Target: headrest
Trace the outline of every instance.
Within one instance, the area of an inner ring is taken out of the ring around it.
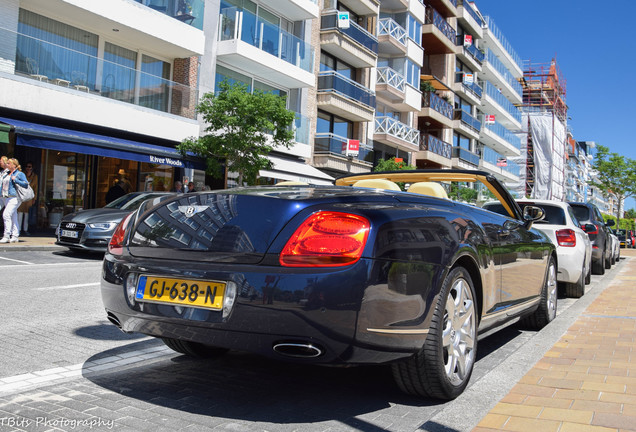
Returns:
[[[448,196],[443,186],[438,183],[434,182],[418,182],[410,185],[408,192],[416,193],[435,197],[448,199]]]
[[[351,186],[356,187],[372,188],[390,190],[401,191],[400,187],[395,183],[391,181],[384,179],[363,179],[356,182]]]

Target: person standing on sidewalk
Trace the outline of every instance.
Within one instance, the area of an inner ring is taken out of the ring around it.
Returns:
[[[20,203],[17,195],[16,184],[23,187],[27,187],[29,183],[24,173],[19,170],[19,163],[17,159],[11,157],[6,166],[10,172],[2,178],[2,194],[5,204],[3,213],[4,229],[4,234],[2,239],[0,239],[0,243],[17,243],[19,238],[19,228],[17,218],[17,209]]]
[[[2,188],[2,183],[6,175],[7,176],[9,172],[9,171],[7,167],[8,160],[7,156],[1,156],[0,159],[0,211],[4,208],[5,202],[4,197],[3,197],[1,192]]]
[[[37,198],[38,177],[33,170],[33,163],[30,161],[26,163],[25,171],[26,178],[34,192],[35,196],[33,200],[22,202],[17,211],[18,225],[18,229],[21,230],[23,235],[29,236],[29,217],[30,211]]]

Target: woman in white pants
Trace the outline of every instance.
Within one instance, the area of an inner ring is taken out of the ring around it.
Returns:
[[[19,170],[19,162],[14,158],[10,158],[6,166],[10,172],[2,178],[2,195],[5,204],[3,213],[4,229],[4,234],[2,239],[0,239],[0,243],[18,242],[20,231],[17,218],[17,209],[21,202],[17,196],[16,185],[27,187],[29,183],[24,173]]]

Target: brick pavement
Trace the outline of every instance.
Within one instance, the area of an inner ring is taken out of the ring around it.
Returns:
[[[552,348],[544,356],[479,423],[473,432],[508,431],[569,432],[613,432],[636,431],[636,258],[636,250],[623,248],[622,255],[630,257],[610,284],[584,312]]]

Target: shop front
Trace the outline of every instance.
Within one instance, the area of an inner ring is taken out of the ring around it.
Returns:
[[[0,154],[17,158],[23,167],[28,161],[34,166],[38,179],[37,204],[30,215],[30,226],[42,229],[54,229],[63,215],[83,209],[103,207],[107,202],[110,188],[122,188],[124,193],[142,191],[171,191],[176,180],[182,181],[186,178],[202,178],[204,165],[199,159],[182,156],[173,148],[127,140],[0,117],[0,132],[5,131],[4,139],[0,140]]]

